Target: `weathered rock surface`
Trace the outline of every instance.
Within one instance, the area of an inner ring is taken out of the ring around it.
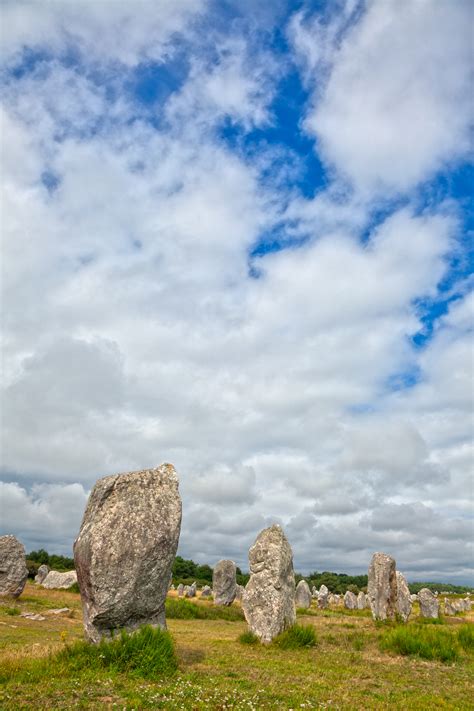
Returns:
[[[207,586],[204,586],[201,592],[201,597],[204,598],[208,598],[212,597],[212,591],[210,587],[211,586],[205,585]]]
[[[412,603],[418,600],[418,598],[417,594],[411,594],[410,597]]]
[[[317,598],[318,602],[318,607],[321,609],[326,609],[329,604],[329,589],[324,584],[320,587]]]
[[[407,582],[404,576],[400,571],[396,571],[397,593],[397,615],[405,622],[407,622],[410,616],[412,608],[411,594],[410,594]]]
[[[439,602],[436,595],[432,593],[430,589],[424,588],[418,592],[418,599],[420,606],[420,612],[422,617],[435,619],[439,617]]]
[[[47,618],[37,613],[28,612],[24,612],[20,614],[20,617],[35,621],[43,621]]]
[[[37,573],[35,577],[35,582],[39,584],[41,584],[44,580],[50,571],[49,567],[45,564],[43,564],[39,566]]]
[[[196,583],[191,584],[193,585],[187,586],[185,587],[184,596],[188,598],[192,598],[196,597],[196,589],[197,591]]]
[[[457,607],[454,600],[452,601],[447,598],[444,598],[444,614],[447,615],[455,615],[458,611]]]
[[[242,601],[243,593],[245,589],[244,586],[238,584],[237,583],[236,588],[235,600],[240,602]]]
[[[184,584],[180,583],[177,587],[177,589],[178,597],[182,597],[184,594],[184,588],[185,588]]]
[[[103,637],[109,637],[112,630],[123,629],[133,630],[146,623],[166,628],[165,602],[173,562],[178,544],[181,521],[181,502],[176,471],[171,464],[163,464],[157,468],[106,477],[97,481],[90,495],[78,537],[74,545],[74,555],[82,601],[86,638],[96,643]]]
[[[41,585],[47,589],[65,589],[70,588],[73,584],[77,582],[77,575],[76,571],[59,572],[51,570],[44,579]]]
[[[260,533],[249,551],[250,579],[244,591],[242,603],[245,616],[251,631],[258,636],[263,643],[269,643],[275,637],[283,631],[294,624],[296,620],[295,605],[295,585],[292,550],[281,527],[277,525],[273,525]]]
[[[12,535],[0,536],[0,598],[5,597],[18,598],[23,591],[28,577],[28,570],[26,566],[25,548],[18,539]]]
[[[348,590],[344,595],[344,607],[347,609],[353,610],[357,609],[357,598],[355,594],[351,591]]]
[[[236,566],[234,562],[230,560],[220,560],[215,566],[213,570],[213,591],[214,603],[217,605],[230,606],[234,600],[236,593]]]
[[[314,585],[311,590],[312,598],[316,599],[318,596],[318,591],[316,587]]]
[[[302,608],[307,609],[311,607],[312,599],[311,592],[308,583],[304,580],[300,580],[296,587],[295,596],[295,602],[296,608]]]
[[[365,593],[362,591],[360,591],[357,596],[357,609],[358,609],[362,610],[369,606],[368,605],[367,599]]]
[[[393,619],[397,611],[397,591],[396,568],[395,560],[387,554],[378,552],[373,555],[369,568],[368,575],[368,585],[367,594],[373,618],[379,620]]]

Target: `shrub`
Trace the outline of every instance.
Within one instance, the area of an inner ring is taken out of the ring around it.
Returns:
[[[243,644],[252,645],[258,643],[259,639],[254,633],[249,630],[240,635],[238,638],[238,641]]]
[[[169,633],[163,630],[149,626],[145,626],[131,634],[124,631],[111,640],[102,640],[99,644],[95,645],[82,641],[77,642],[58,653],[55,660],[59,668],[64,664],[68,669],[76,671],[88,668],[105,668],[111,671],[129,673],[141,677],[151,679],[161,675],[171,675],[177,668],[177,660],[172,639]]]
[[[283,649],[294,649],[299,648],[312,647],[317,644],[316,634],[313,626],[307,625],[305,626],[296,624],[276,637],[273,643]]]
[[[416,656],[424,659],[451,662],[455,661],[459,655],[457,641],[448,629],[437,629],[429,626],[415,625],[399,627],[389,631],[381,638],[380,645],[382,650],[394,652],[406,656]]]
[[[459,627],[457,631],[458,642],[465,651],[474,651],[474,625],[470,624],[466,624]]]
[[[171,598],[167,598],[165,606],[166,617],[170,619],[222,619],[230,621],[239,621],[244,619],[243,611],[240,607],[232,606],[227,607],[223,606],[203,605],[191,602],[185,599]]]
[[[16,607],[2,607],[0,610],[1,611],[10,616],[15,616],[20,615],[20,609]]]

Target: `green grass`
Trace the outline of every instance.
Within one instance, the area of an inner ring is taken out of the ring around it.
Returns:
[[[236,606],[215,606],[212,604],[205,604],[194,603],[184,599],[174,598],[168,598],[165,605],[166,615],[167,619],[204,619],[213,620],[220,619],[230,621],[240,621],[244,619],[244,615],[242,609]]]
[[[3,612],[7,615],[10,616],[16,616],[20,615],[20,609],[17,607],[2,607],[1,610]]]
[[[474,625],[470,624],[466,624],[459,627],[457,631],[458,642],[465,651],[470,652],[474,652]]]
[[[45,657],[30,660],[20,670],[17,666],[6,667],[0,671],[0,684],[16,677],[19,681],[28,682],[40,681],[44,678],[59,678],[73,676],[81,672],[89,672],[100,673],[100,670],[105,670],[109,673],[125,673],[135,677],[147,679],[154,679],[161,676],[168,676],[177,670],[178,664],[172,637],[168,632],[149,626],[144,626],[132,634],[123,631],[113,639],[103,640],[97,645],[80,640],[66,646],[58,652]]]
[[[254,633],[249,630],[239,635],[238,640],[241,644],[252,645],[256,644],[259,642],[259,638]]]
[[[80,591],[79,586],[77,582],[75,582],[68,588],[66,588],[66,592],[76,593],[80,593]]]
[[[216,711],[223,708],[236,711],[322,708],[367,711],[406,709],[413,711],[472,711],[474,660],[472,645],[474,612],[467,614],[466,623],[447,617],[443,626],[418,624],[416,616],[402,627],[421,629],[423,633],[450,634],[460,657],[453,663],[404,656],[380,649],[380,639],[402,625],[376,626],[371,618],[359,613],[348,616],[340,609],[328,615],[314,608],[308,617],[300,616],[297,623],[313,625],[318,641],[316,646],[286,650],[275,644],[266,645],[242,643],[238,637],[248,629],[244,620],[231,621],[204,616],[213,603],[199,600],[184,601],[206,611],[188,619],[168,618],[168,628],[173,639],[178,660],[178,671],[168,676],[157,674],[144,679],[147,669],[134,669],[130,659],[96,659],[88,644],[85,655],[75,644],[83,639],[82,614],[79,595],[63,591],[46,590],[28,582],[24,594],[18,600],[5,603],[23,610],[44,612],[45,620],[40,622],[6,614],[0,604],[0,673],[6,683],[0,683],[0,710],[19,711],[33,708],[62,710],[80,708],[95,711],[110,709],[177,711]],[[65,607],[74,611],[74,616],[48,615],[48,608]]]
[[[427,625],[442,625],[446,624],[444,618],[440,616],[441,617],[435,618],[428,618],[420,617],[416,620],[418,624]]]
[[[311,625],[300,625],[296,624],[279,635],[273,641],[273,643],[282,649],[293,649],[309,647],[314,647],[317,643],[316,633],[314,627]]]
[[[413,625],[415,626],[401,626],[391,630],[382,636],[380,643],[381,649],[385,651],[391,651],[404,656],[412,656],[424,659],[445,662],[455,662],[459,657],[459,648],[456,637],[447,629],[437,629],[427,626]]]
[[[171,635],[166,631],[148,626],[144,626],[132,634],[123,631],[117,636],[111,640],[102,640],[97,646],[86,642],[80,641],[68,646],[56,655],[54,662],[60,667],[64,665],[71,671],[77,671],[89,668],[101,668],[116,672],[123,672],[147,679],[153,679],[159,676],[167,676],[176,671],[178,664]]]

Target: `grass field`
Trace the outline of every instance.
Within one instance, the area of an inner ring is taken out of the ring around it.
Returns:
[[[466,625],[474,620],[473,612],[442,620],[443,624],[422,627],[417,621],[417,610],[407,627],[418,646],[396,634],[401,626],[375,625],[366,611],[319,611],[313,607],[308,614],[298,613],[298,624],[314,627],[316,644],[295,649],[276,644],[265,646],[238,641],[247,628],[237,608],[227,619],[216,618],[210,601],[189,602],[205,609],[199,617],[188,619],[174,617],[168,620],[168,628],[174,640],[179,669],[170,675],[152,680],[92,664],[69,666],[58,653],[82,638],[80,599],[77,593],[42,590],[29,583],[17,603],[1,603],[0,608],[0,709],[147,709],[339,709],[472,709],[474,668],[471,628]],[[392,649],[421,649],[432,640],[454,649],[454,661],[445,662],[398,654]],[[23,611],[39,613],[46,618],[43,622],[20,617]],[[68,607],[71,612],[58,615],[47,614],[50,609]],[[180,613],[172,602],[175,616]]]

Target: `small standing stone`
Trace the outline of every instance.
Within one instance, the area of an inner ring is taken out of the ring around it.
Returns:
[[[405,622],[407,622],[412,610],[412,604],[411,597],[406,579],[400,571],[396,571],[397,591],[397,615]]]
[[[185,591],[185,597],[189,598],[193,598],[196,597],[196,584],[195,582],[190,586],[186,586]]]
[[[369,568],[368,575],[368,596],[373,618],[379,620],[394,619],[397,609],[397,592],[396,569],[395,560],[390,556],[384,553],[375,553],[372,558]]]
[[[236,587],[236,591],[235,600],[240,602],[242,601],[243,593],[245,589],[244,586],[237,584]]]
[[[212,591],[210,587],[211,586],[205,585],[201,592],[201,598],[210,598],[212,595]]]
[[[246,619],[251,631],[264,643],[268,643],[279,634],[294,624],[296,620],[295,607],[295,585],[292,550],[281,527],[277,525],[273,525],[260,533],[249,551],[250,578],[243,595],[243,608]]]
[[[184,587],[185,587],[183,583],[180,583],[177,587],[178,598],[179,597],[183,597],[184,593]]]
[[[312,598],[310,589],[308,583],[304,580],[300,580],[296,587],[295,596],[295,602],[296,608],[300,608],[307,609],[311,607]]]
[[[0,597],[7,597],[18,598],[23,591],[28,577],[28,570],[26,564],[25,549],[19,540],[13,535],[0,536]]]
[[[420,606],[420,612],[422,617],[435,619],[439,617],[439,602],[436,595],[430,590],[426,588],[424,588],[418,592],[418,598]]]
[[[357,609],[357,598],[353,592],[348,590],[344,595],[344,607],[347,609],[353,610]]]
[[[220,560],[213,569],[213,589],[214,603],[217,605],[230,606],[234,600],[236,593],[236,566],[234,562],[230,560]]]
[[[451,602],[448,598],[444,598],[444,614],[447,615],[456,615],[458,611],[454,601]]]
[[[318,594],[318,607],[321,609],[325,609],[328,607],[329,601],[329,591],[327,587],[323,584],[320,588]]]
[[[37,573],[35,577],[35,582],[39,584],[43,584],[42,583],[48,574],[50,570],[48,566],[45,564],[43,564],[39,566]]]
[[[367,606],[367,601],[365,593],[362,591],[360,591],[357,596],[357,609],[362,610],[366,608]]]

